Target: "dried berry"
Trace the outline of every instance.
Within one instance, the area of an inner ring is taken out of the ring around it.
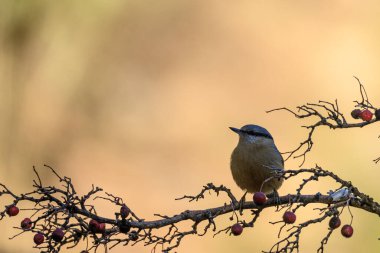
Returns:
[[[120,209],[120,214],[123,220],[124,219],[130,214],[130,209],[125,205],[123,205]]]
[[[39,245],[43,243],[44,241],[44,235],[40,233],[36,233],[38,234],[35,234],[33,239],[35,243],[35,244]]]
[[[373,117],[373,113],[369,110],[367,109],[363,111],[362,111],[360,115],[360,116],[362,120],[367,122],[371,121],[372,117]]]
[[[294,213],[290,211],[286,211],[283,216],[283,221],[288,224],[292,224],[296,221],[296,217],[295,213]]]
[[[359,109],[355,109],[351,112],[351,116],[355,119],[359,119],[361,114],[361,110]]]
[[[94,233],[96,233],[98,229],[99,225],[99,222],[93,219],[91,219],[89,223],[89,230]]]
[[[253,200],[256,205],[262,205],[266,203],[267,199],[265,193],[261,192],[256,192],[255,194],[254,192]]]
[[[21,228],[25,230],[28,229],[30,229],[32,226],[32,222],[30,218],[26,218],[22,220],[21,223]]]
[[[64,233],[62,229],[58,228],[57,229],[53,231],[51,238],[55,241],[57,242],[61,242],[64,236]]]
[[[344,225],[341,230],[341,233],[344,237],[349,238],[353,235],[353,228],[352,226],[347,224],[348,225]]]
[[[233,235],[237,236],[241,234],[243,231],[243,227],[238,223],[234,224],[231,228],[231,231]]]
[[[375,112],[375,116],[377,120],[380,120],[380,109],[377,109]]]
[[[128,233],[130,231],[131,227],[129,223],[125,220],[123,220],[119,223],[118,227],[119,225],[119,231],[122,233]]]
[[[339,227],[341,225],[341,221],[339,217],[335,216],[331,218],[329,222],[329,226],[331,229],[335,229]]]
[[[16,216],[19,212],[19,208],[14,205],[12,205],[8,207],[6,211],[6,213],[10,216]]]
[[[104,223],[99,223],[96,231],[98,233],[104,233],[105,232],[106,224]]]

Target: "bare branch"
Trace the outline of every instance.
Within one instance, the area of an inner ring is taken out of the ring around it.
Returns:
[[[285,209],[295,212],[311,203],[318,203],[325,206],[321,211],[320,216],[290,228],[287,235],[273,246],[268,252],[287,252],[299,249],[299,238],[304,228],[323,221],[328,217],[337,214],[339,209],[349,206],[380,215],[380,205],[367,195],[361,192],[349,182],[342,179],[333,173],[318,166],[310,169],[288,170],[275,176],[287,180],[301,174],[309,176],[301,181],[300,185],[294,194],[290,194],[276,198],[270,198],[262,205],[256,205],[252,200],[241,204],[229,189],[223,185],[219,186],[210,183],[203,187],[200,193],[193,196],[185,195],[177,200],[200,201],[206,192],[215,193],[218,197],[220,192],[225,192],[229,200],[220,206],[201,210],[187,210],[175,215],[156,215],[159,219],[149,221],[139,218],[128,208],[129,212],[127,216],[117,212],[115,218],[102,217],[97,214],[95,206],[89,205],[88,201],[105,200],[116,206],[124,206],[125,202],[121,198],[109,193],[103,193],[101,188],[93,186],[89,192],[82,196],[77,195],[71,179],[67,177],[61,177],[51,166],[47,166],[63,184],[59,187],[53,186],[43,186],[37,170],[34,169],[38,180],[33,182],[35,190],[29,193],[18,195],[10,191],[6,186],[1,184],[2,190],[1,195],[8,195],[14,199],[12,205],[22,202],[28,203],[33,207],[21,211],[33,211],[36,218],[32,221],[33,226],[29,229],[18,227],[21,231],[11,238],[15,238],[29,232],[43,234],[47,240],[36,247],[45,252],[57,252],[64,246],[68,248],[76,247],[80,240],[88,240],[92,244],[85,249],[86,252],[95,251],[101,246],[112,248],[118,245],[134,245],[141,242],[146,246],[152,245],[154,251],[159,249],[163,252],[168,252],[178,247],[184,238],[191,235],[202,236],[211,231],[216,235],[230,232],[233,224],[238,223],[244,228],[253,227],[263,209],[276,207],[277,213]],[[333,179],[339,186],[328,194],[315,193],[311,195],[302,193],[304,188],[309,182],[316,181],[323,178]],[[231,226],[218,230],[215,218],[231,213],[230,221],[236,220]],[[90,220],[94,220],[99,223],[107,224],[108,228],[101,231],[94,231],[90,224]],[[52,235],[57,228],[62,229],[65,234],[61,241],[55,242]],[[252,216],[249,221],[241,220],[239,210],[251,210]],[[344,187],[351,195],[344,194],[337,197],[336,192]],[[321,253],[330,235],[321,240],[321,247],[318,249]],[[191,221],[193,225],[187,229],[180,224],[185,221]],[[3,219],[7,209],[0,213]],[[271,223],[274,224],[281,223],[286,224],[282,221]],[[166,229],[166,233],[162,234],[162,229]]]
[[[107,252],[117,246],[132,246],[139,244],[152,247],[152,252],[160,251],[167,253],[179,247],[184,239],[192,235],[201,236],[211,233],[215,236],[223,234],[240,235],[244,229],[253,228],[265,209],[274,208],[276,212],[284,212],[282,220],[268,222],[274,226],[278,226],[278,240],[267,252],[300,252],[301,236],[306,228],[325,221],[331,217],[326,235],[322,238],[317,252],[322,253],[332,234],[339,225],[332,225],[331,221],[336,221],[343,212],[349,212],[351,220],[346,226],[350,227],[354,219],[350,208],[355,208],[380,216],[380,204],[352,184],[335,174],[316,165],[315,168],[304,168],[279,172],[270,178],[284,179],[285,183],[290,177],[299,181],[295,192],[282,196],[264,197],[263,203],[257,204],[253,201],[241,201],[224,185],[216,186],[212,183],[208,183],[196,195],[185,195],[176,199],[191,202],[202,201],[207,193],[224,199],[218,206],[199,210],[186,210],[174,215],[155,214],[155,220],[147,220],[138,216],[125,202],[122,198],[93,185],[85,195],[78,195],[71,178],[61,175],[49,165],[44,165],[59,181],[58,186],[45,186],[37,170],[32,166],[37,178],[33,180],[33,191],[21,194],[16,194],[0,182],[0,197],[5,196],[12,201],[0,213],[0,221],[8,215],[15,216],[20,211],[17,206],[21,203],[24,207],[21,211],[29,214],[30,220],[23,221],[19,227],[15,227],[17,232],[10,240],[31,232],[35,235],[35,247],[44,253],[57,253],[64,247],[69,248],[79,247],[81,239],[88,243],[81,253],[96,252],[100,247]],[[268,111],[286,111],[300,119],[311,118],[316,120],[313,124],[302,126],[308,130],[307,138],[291,151],[285,152],[287,161],[290,157],[301,158],[301,166],[305,163],[306,155],[314,148],[313,136],[317,128],[324,126],[333,129],[362,128],[379,120],[379,110],[370,103],[366,90],[357,77],[361,99],[354,101],[356,108],[375,111],[376,119],[364,118],[362,122],[350,123],[340,110],[337,99],[333,102],[321,100],[316,103],[306,103],[293,110],[283,107]],[[330,179],[336,186],[327,193],[315,192],[304,192],[309,183]],[[115,208],[121,208],[113,217],[103,217],[98,214],[94,202],[105,201]],[[318,211],[317,215],[299,223],[295,220],[299,209],[308,208],[309,204],[319,204],[314,210]],[[232,224],[222,228],[218,227],[216,217],[228,216]],[[242,216],[244,210],[250,210],[248,218]],[[379,164],[380,156],[373,161]]]
[[[361,128],[379,121],[375,118],[369,121],[365,121],[354,123],[349,123],[343,113],[339,109],[337,98],[334,102],[330,102],[321,100],[316,103],[306,103],[305,105],[297,106],[295,111],[285,107],[278,108],[267,111],[267,113],[278,111],[285,111],[289,112],[299,119],[310,118],[316,119],[316,123],[309,125],[303,127],[309,130],[307,138],[303,141],[295,148],[293,150],[281,153],[286,155],[285,161],[291,157],[296,158],[301,158],[300,168],[305,162],[306,156],[311,150],[314,143],[312,139],[316,129],[323,126],[334,129]],[[366,90],[363,85],[357,77],[353,77],[358,81],[361,100],[359,101],[353,101],[356,103],[355,107],[362,109],[370,109],[376,112],[377,108],[370,103]],[[374,160],[375,164],[380,161],[380,157]]]

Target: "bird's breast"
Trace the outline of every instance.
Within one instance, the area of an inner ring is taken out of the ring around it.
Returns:
[[[274,145],[238,145],[234,150],[231,157],[231,171],[235,181],[242,189],[246,189],[250,192],[258,191],[265,180],[273,176],[275,170],[283,170],[283,164],[281,155]],[[270,182],[266,185],[268,189],[273,188],[277,189],[281,185],[282,181],[277,185],[274,184],[277,182]]]

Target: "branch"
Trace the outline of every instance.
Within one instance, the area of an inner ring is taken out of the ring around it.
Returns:
[[[365,121],[354,123],[349,123],[345,116],[339,109],[337,98],[334,102],[319,100],[318,103],[306,103],[305,105],[297,106],[295,111],[285,107],[278,108],[267,111],[267,113],[278,111],[286,111],[292,114],[297,118],[301,119],[308,118],[315,118],[318,120],[313,124],[302,126],[309,130],[307,138],[303,141],[293,150],[281,153],[286,155],[285,161],[291,157],[296,158],[301,158],[300,168],[305,162],[307,153],[310,152],[314,144],[312,138],[317,128],[325,126],[331,129],[361,128],[379,121],[378,117]],[[358,81],[361,98],[360,101],[354,101],[355,107],[361,110],[372,110],[372,114],[376,114],[377,108],[370,103],[366,90],[358,78],[354,77]],[[380,157],[373,160],[376,164],[380,161]],[[380,110],[378,114],[380,115]]]
[[[209,232],[219,236],[222,232],[232,234],[232,228],[235,223],[244,228],[253,227],[258,219],[262,210],[275,207],[277,212],[281,212],[285,209],[296,213],[299,208],[303,208],[312,203],[317,203],[322,205],[319,216],[306,222],[295,225],[288,229],[288,234],[274,245],[268,252],[289,252],[299,249],[299,238],[304,228],[314,224],[323,222],[326,218],[338,215],[346,207],[354,207],[380,216],[380,205],[367,195],[361,192],[349,182],[342,179],[333,173],[318,166],[310,169],[289,170],[275,176],[286,180],[301,175],[307,175],[308,179],[303,179],[295,193],[275,198],[269,198],[263,205],[258,205],[251,201],[240,203],[230,190],[224,186],[216,186],[210,183],[203,187],[200,193],[193,196],[186,195],[176,200],[201,201],[207,192],[214,192],[218,196],[225,194],[228,201],[219,206],[202,210],[187,210],[175,215],[170,216],[157,214],[158,219],[149,221],[138,217],[124,202],[121,198],[105,192],[100,188],[93,186],[87,194],[80,196],[76,193],[75,188],[70,178],[61,176],[50,166],[44,165],[60,180],[61,186],[43,186],[41,179],[36,169],[34,168],[37,178],[33,182],[34,192],[17,195],[1,183],[2,190],[0,196],[7,195],[14,199],[0,215],[0,219],[3,219],[12,207],[16,206],[21,202],[29,203],[31,208],[21,210],[25,212],[33,212],[30,219],[34,217],[29,228],[17,227],[21,232],[11,238],[15,238],[27,232],[43,235],[46,240],[35,247],[44,252],[59,252],[62,247],[72,248],[78,246],[79,240],[86,240],[92,242],[82,252],[96,251],[100,245],[110,249],[118,245],[134,245],[140,243],[146,246],[152,246],[152,251],[160,250],[164,252],[168,252],[178,247],[184,238],[190,235],[202,236]],[[304,187],[310,182],[317,181],[323,178],[333,179],[339,186],[327,194],[303,194]],[[120,212],[115,213],[115,218],[97,216],[96,207],[88,203],[90,200],[107,201],[116,206],[120,206]],[[225,228],[218,229],[215,218],[230,214],[231,225]],[[239,210],[251,210],[251,220],[243,220]],[[323,252],[323,247],[333,230],[329,230],[327,236],[322,239],[319,252]],[[61,229],[64,235],[56,241],[54,237],[57,229]],[[185,221],[191,221],[192,225],[187,229],[181,224]],[[283,220],[271,224],[281,223],[280,233],[283,227],[288,226]],[[103,230],[92,225],[96,224],[104,224]]]
[[[299,184],[294,193],[281,196],[273,196],[267,199],[264,193],[260,193],[260,201],[254,196],[253,201],[240,200],[224,185],[216,186],[212,183],[205,185],[197,195],[185,195],[175,200],[201,201],[207,193],[214,193],[219,197],[223,195],[228,199],[218,206],[201,210],[186,210],[174,215],[155,214],[156,220],[147,220],[138,216],[121,198],[93,185],[87,194],[78,195],[70,178],[60,176],[52,167],[45,165],[59,181],[59,186],[44,186],[37,170],[33,167],[36,177],[33,181],[33,192],[17,194],[0,182],[0,196],[8,196],[12,201],[0,214],[0,221],[7,216],[16,216],[20,211],[17,206],[21,202],[30,207],[20,210],[30,215],[21,222],[20,227],[15,227],[19,232],[9,239],[13,239],[26,233],[33,233],[35,245],[41,252],[52,253],[59,252],[63,247],[70,248],[79,247],[80,240],[87,240],[87,246],[81,252],[96,252],[99,247],[104,247],[106,252],[114,247],[141,244],[152,247],[152,252],[161,251],[166,253],[180,246],[183,239],[191,235],[203,236],[208,233],[212,233],[216,236],[225,233],[231,235],[240,235],[245,228],[252,228],[260,218],[263,210],[273,207],[276,212],[284,212],[282,220],[269,222],[274,226],[281,225],[278,229],[278,241],[266,253],[300,251],[300,238],[305,228],[321,223],[329,218],[329,227],[321,241],[317,252],[321,253],[335,229],[341,225],[340,216],[346,210],[350,213],[351,219],[341,230],[342,236],[349,237],[353,234],[352,224],[353,218],[350,208],[355,208],[380,216],[380,204],[349,182],[335,174],[316,165],[315,168],[306,168],[277,172],[273,177],[286,181],[291,178],[299,179]],[[362,118],[362,122],[350,123],[339,109],[337,100],[330,102],[321,100],[316,103],[309,103],[297,107],[297,112],[284,107],[271,110],[267,112],[286,110],[299,119],[309,118],[318,119],[314,124],[303,126],[309,130],[307,138],[295,149],[285,153],[287,157],[302,158],[301,167],[305,161],[307,153],[311,151],[314,144],[312,138],[317,128],[324,126],[334,129],[361,128],[380,120],[380,110],[370,103],[366,90],[357,77],[361,99],[354,101],[356,109],[351,114],[354,119]],[[325,193],[316,192],[312,194],[303,192],[307,185],[319,180],[329,180],[335,182],[336,187]],[[97,213],[94,201],[106,201],[120,209],[113,217],[101,217]],[[300,223],[296,222],[296,215],[299,209],[306,208],[312,203],[320,206],[313,209],[319,211],[318,215]],[[228,215],[231,222],[229,226],[220,229],[215,218]],[[243,210],[250,210],[249,220],[243,219]],[[375,163],[380,162],[380,158],[373,159]],[[375,113],[375,119],[371,118]]]

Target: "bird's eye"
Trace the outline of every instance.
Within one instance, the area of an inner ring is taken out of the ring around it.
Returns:
[[[245,130],[244,133],[245,133],[252,136],[258,136],[266,138],[273,139],[272,136],[269,135],[269,134],[257,132],[250,130]]]

